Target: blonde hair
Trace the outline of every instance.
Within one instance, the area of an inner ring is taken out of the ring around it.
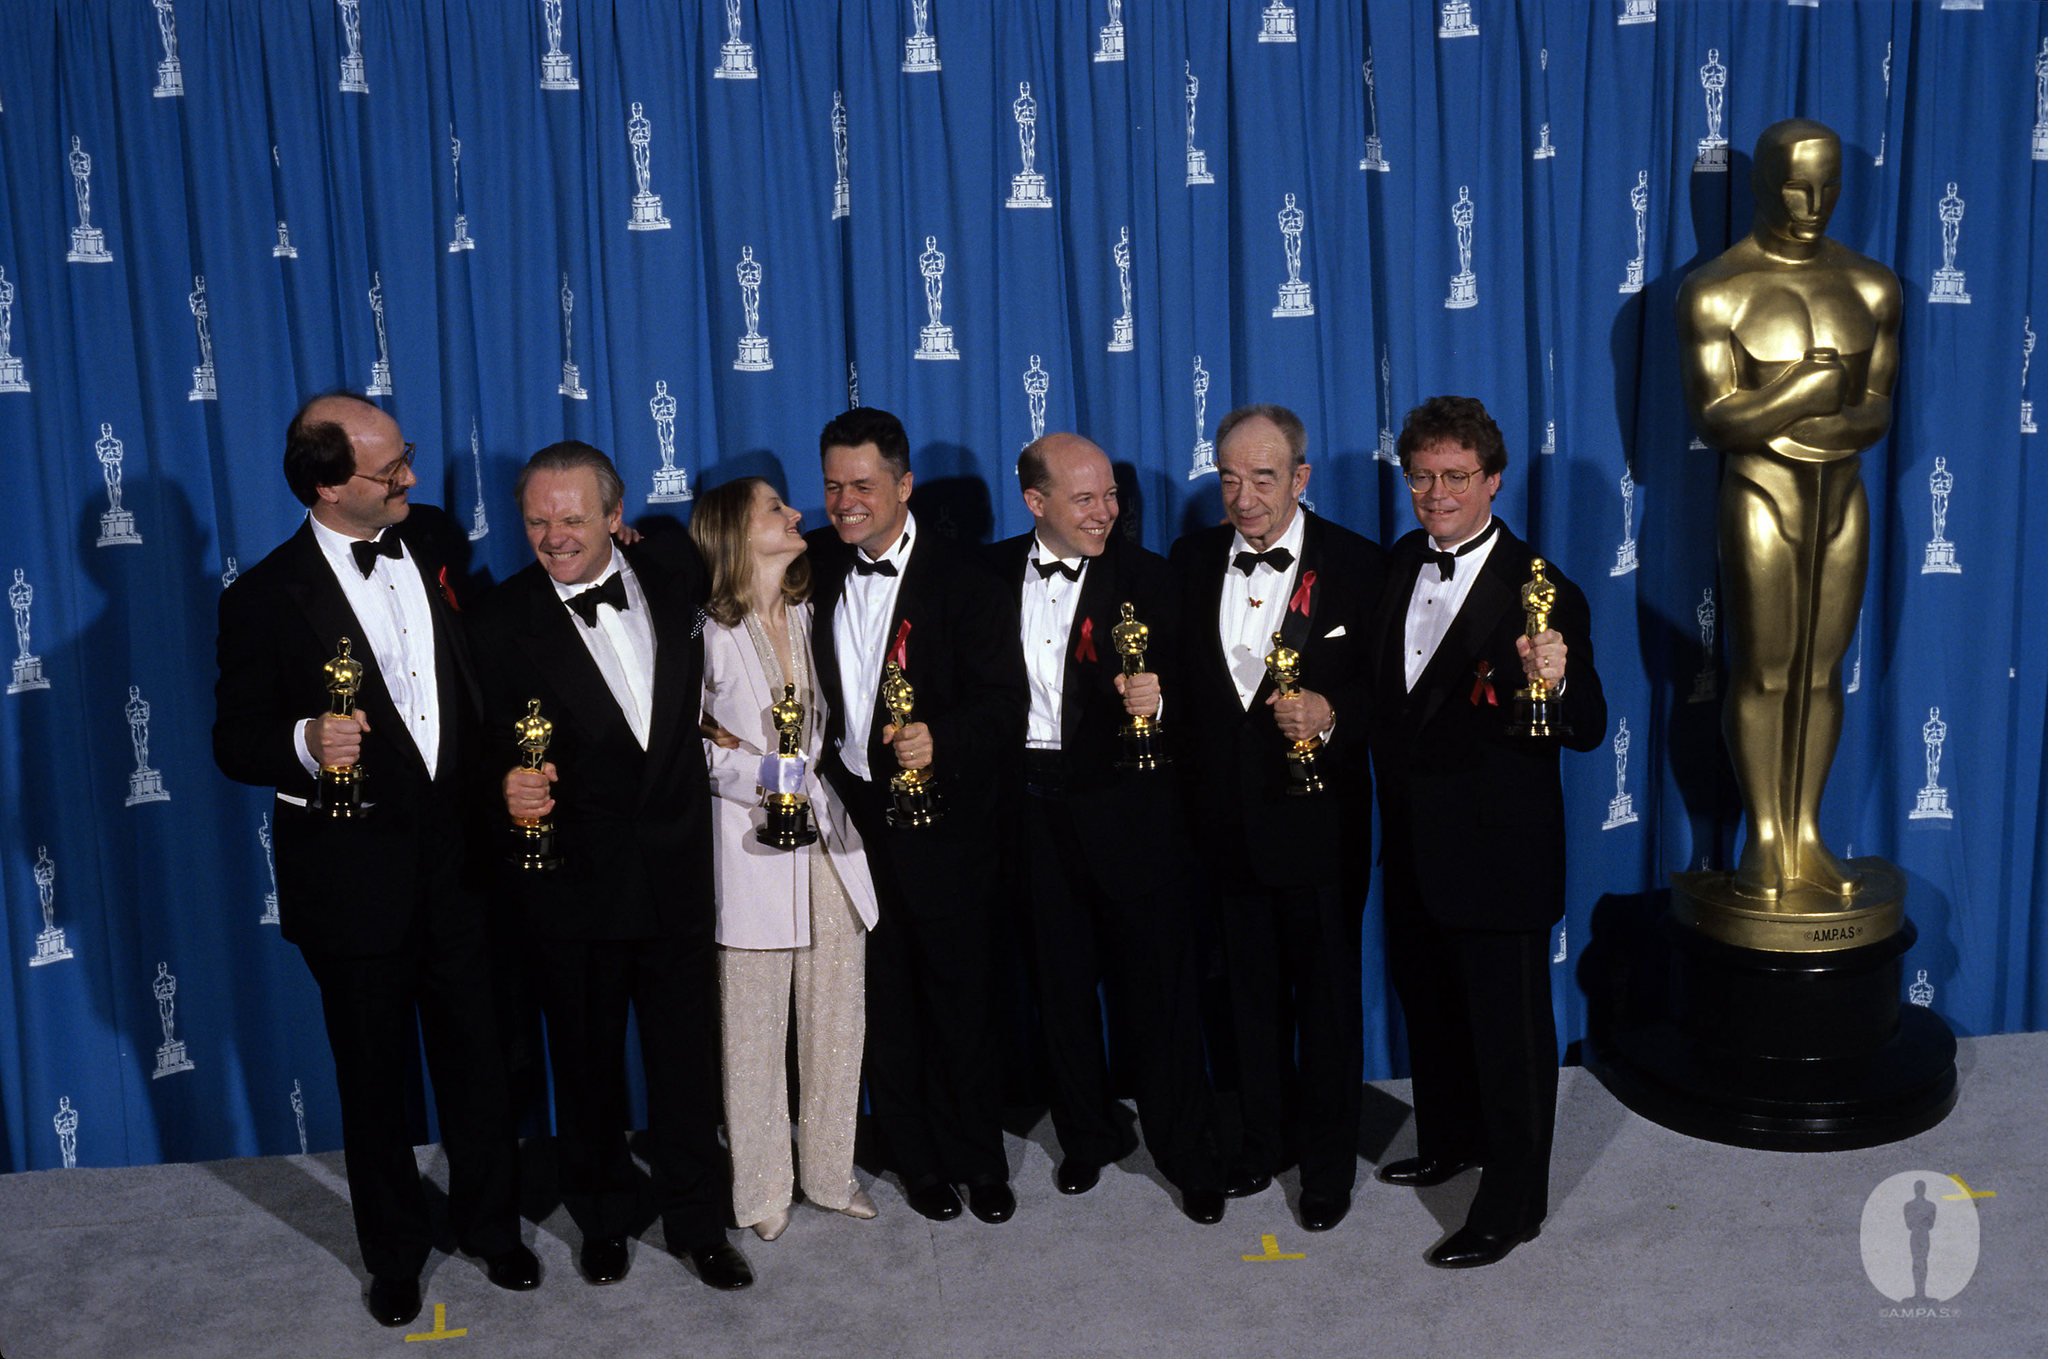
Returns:
[[[706,613],[721,626],[734,627],[750,612],[745,595],[754,578],[749,544],[754,502],[759,487],[775,492],[771,483],[761,477],[743,477],[728,481],[699,495],[688,528],[712,576]],[[804,602],[810,595],[811,571],[807,556],[799,556],[788,564],[781,582],[781,597],[785,607]]]

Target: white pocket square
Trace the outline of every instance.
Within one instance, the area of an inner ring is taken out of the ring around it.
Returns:
[[[1325,639],[1335,638],[1340,637],[1345,635],[1346,630],[1344,626],[1340,624],[1329,632],[1325,634]]]

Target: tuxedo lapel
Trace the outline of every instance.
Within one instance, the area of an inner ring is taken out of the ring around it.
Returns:
[[[833,626],[835,611],[841,599],[848,565],[844,556],[827,550],[813,537],[811,550],[813,574],[812,654],[816,686],[826,697],[829,710],[825,735],[830,746],[836,747],[844,731],[844,706]]]
[[[1319,569],[1325,555],[1323,526],[1321,521],[1307,511],[1298,511],[1305,517],[1302,551],[1290,588],[1289,605],[1282,617],[1280,630],[1284,643],[1293,650],[1302,651],[1316,634],[1315,623],[1327,586]],[[1306,606],[1298,611],[1294,606],[1298,601]]]
[[[356,696],[355,703],[368,717],[371,729],[399,733],[406,725],[398,714],[365,630],[313,535],[310,519],[291,540],[295,563],[287,589],[307,619],[327,656],[337,653],[341,637],[350,638],[352,657],[363,664],[363,683]],[[417,762],[421,775],[425,775],[425,762],[413,740],[402,739],[391,742],[393,747]]]
[[[650,628],[655,642],[646,778],[652,779],[664,767],[677,740],[697,737],[702,692],[692,692],[692,677],[701,681],[701,667],[691,663],[699,640],[694,635],[698,622],[688,600],[665,573],[641,565],[643,558],[637,553],[626,554],[648,603]]]
[[[1502,525],[1499,531],[1501,539],[1493,548],[1451,626],[1415,686],[1421,703],[1418,725],[1425,725],[1445,700],[1477,681],[1471,666],[1501,622],[1504,615],[1518,605],[1518,585],[1513,578],[1520,561],[1519,544]],[[1519,671],[1512,675],[1487,675],[1497,695],[1519,684]]]
[[[1182,642],[1192,684],[1215,690],[1219,703],[1226,698],[1231,707],[1237,705],[1236,685],[1230,673],[1219,629],[1222,594],[1233,568],[1227,553],[1232,531],[1227,527],[1208,532],[1200,547],[1207,560],[1198,562],[1194,576],[1195,596],[1187,601],[1186,613],[1190,623],[1190,635]]]
[[[915,694],[918,684],[919,666],[924,657],[911,614],[926,615],[925,602],[934,589],[931,578],[931,554],[923,550],[925,541],[922,531],[911,546],[907,561],[903,564],[891,619],[883,637],[882,665],[897,654],[899,638],[903,641],[903,671]],[[878,682],[872,711],[869,715],[871,739],[871,767],[888,767],[877,752],[886,753],[880,743],[883,730],[892,719],[883,705],[884,684]]]
[[[594,743],[608,745],[621,741],[638,748],[628,720],[576,629],[584,626],[564,607],[545,574],[537,570],[523,578],[527,583],[520,622],[520,643],[533,667],[557,690],[569,712],[541,714],[555,722],[571,721],[585,729]]]
[[[424,532],[405,532],[419,519],[410,517],[391,531],[399,534],[406,545],[410,558],[420,574],[436,629],[437,655],[445,657],[454,671],[440,680],[459,694],[472,713],[481,709],[481,689],[462,635],[446,565],[441,562]],[[452,727],[444,724],[444,739],[453,734]]]
[[[1397,543],[1389,561],[1387,580],[1374,614],[1372,665],[1382,692],[1399,695],[1406,691],[1403,649],[1407,611],[1422,563],[1421,533],[1414,533]]]
[[[1117,548],[1113,542],[1104,552],[1089,562],[1084,573],[1074,618],[1067,638],[1063,664],[1061,728],[1064,740],[1070,740],[1081,730],[1083,702],[1087,699],[1090,675],[1114,649],[1111,630],[1120,614],[1120,580]]]

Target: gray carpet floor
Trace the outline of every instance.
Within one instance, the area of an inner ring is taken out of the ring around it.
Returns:
[[[1540,1238],[1489,1269],[1450,1273],[1426,1267],[1421,1253],[1460,1223],[1477,1175],[1418,1193],[1377,1184],[1364,1164],[1352,1214],[1327,1235],[1300,1231],[1291,1174],[1206,1229],[1185,1220],[1142,1152],[1110,1171],[1087,1196],[1057,1194],[1047,1122],[1010,1141],[1019,1211],[1010,1224],[931,1223],[909,1211],[892,1179],[871,1186],[882,1215],[864,1223],[803,1206],[778,1242],[733,1234],[760,1278],[750,1292],[717,1294],[661,1249],[658,1227],[635,1243],[630,1277],[608,1288],[587,1286],[574,1271],[575,1233],[564,1211],[537,1190],[527,1231],[547,1274],[539,1291],[513,1295],[491,1287],[473,1258],[435,1254],[425,1279],[426,1310],[416,1325],[388,1332],[368,1319],[339,1154],[0,1176],[0,1353],[12,1359],[85,1356],[788,1356],[1599,1356],[1713,1358],[1924,1355],[1948,1358],[2048,1355],[2048,1083],[2048,1033],[1963,1041],[1959,1106],[1937,1129],[1887,1147],[1817,1155],[1747,1151],[1692,1140],[1635,1117],[1580,1068],[1564,1070],[1549,1219]],[[1901,1305],[1873,1283],[1906,1268],[1896,1175],[1939,1176],[1926,1192],[1943,1200],[1929,1255],[1928,1304]],[[1377,1163],[1412,1151],[1405,1081],[1368,1086],[1363,1153]],[[437,1149],[426,1148],[422,1168],[442,1179]]]

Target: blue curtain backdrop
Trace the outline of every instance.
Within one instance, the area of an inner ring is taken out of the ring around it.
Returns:
[[[1719,746],[1713,455],[1689,444],[1670,315],[1677,282],[1750,225],[1749,147],[1772,120],[1807,114],[1841,131],[1847,165],[1833,235],[1897,269],[1907,298],[1893,432],[1866,459],[1875,541],[1825,825],[1834,845],[1903,865],[1920,934],[1907,975],[1961,1033],[2040,1028],[2048,996],[2042,784],[2048,464],[2036,457],[2032,314],[2048,318],[2048,13],[2035,4],[1479,0],[1466,4],[1137,0],[750,0],[679,5],[648,0],[25,0],[0,7],[0,432],[12,501],[0,561],[18,641],[1,710],[0,1166],[111,1165],[334,1147],[339,1129],[314,986],[266,917],[266,794],[223,780],[209,758],[215,600],[223,580],[288,536],[302,516],[277,472],[283,423],[304,392],[370,384],[419,447],[423,492],[471,524],[477,572],[502,578],[525,558],[509,474],[531,449],[570,435],[611,450],[629,481],[629,514],[688,512],[680,492],[765,469],[817,518],[816,429],[852,397],[900,411],[912,433],[922,510],[950,533],[999,537],[1028,525],[1009,469],[1039,425],[1088,432],[1130,469],[1129,529],[1155,549],[1220,513],[1205,446],[1231,405],[1277,400],[1308,420],[1316,510],[1386,542],[1411,527],[1407,498],[1386,459],[1403,410],[1438,391],[1482,396],[1507,432],[1513,460],[1498,509],[1589,593],[1615,744],[1569,763],[1571,909],[1555,944],[1561,1033],[1585,1031],[1575,969],[1596,901],[1656,888],[1673,869],[1730,863],[1738,816]],[[1368,1078],[1400,1072],[1400,1035],[1381,980],[1376,898],[1368,904]]]

